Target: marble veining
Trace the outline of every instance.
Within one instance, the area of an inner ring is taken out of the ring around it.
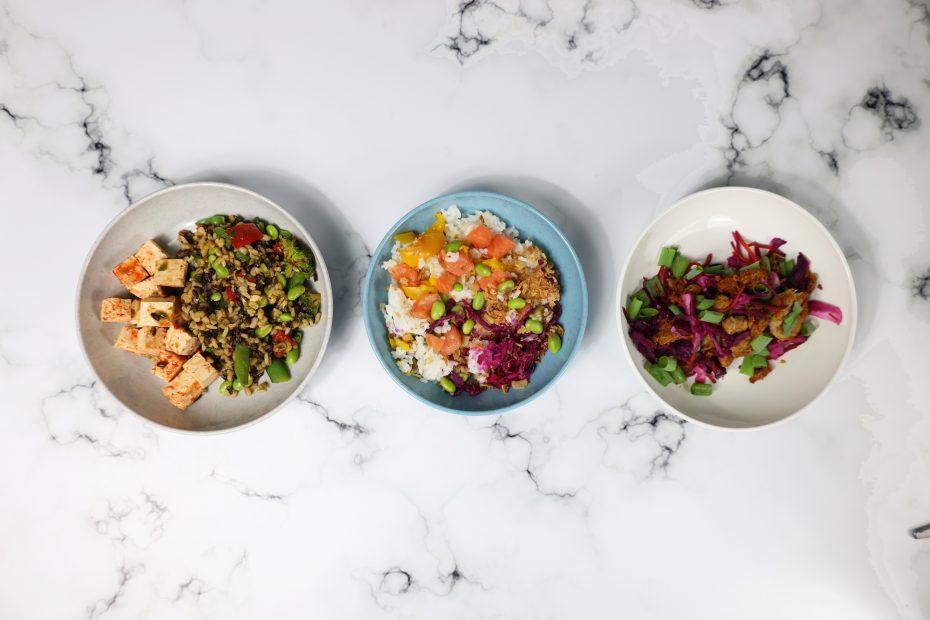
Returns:
[[[777,0],[488,0],[300,5],[283,2],[192,0],[175,5],[0,0],[0,208],[16,231],[3,243],[4,284],[18,295],[0,299],[0,383],[8,397],[0,421],[4,548],[0,558],[0,616],[20,618],[236,618],[309,616],[343,618],[924,618],[930,614],[930,550],[908,533],[929,521],[930,400],[924,388],[930,322],[928,116],[930,108],[930,5],[924,0]],[[211,179],[242,184],[284,205],[316,236],[333,278],[336,316],[330,348],[317,376],[290,406],[249,430],[201,439],[156,430],[123,408],[96,382],[75,341],[71,296],[84,254],[109,220],[137,198],[170,184]],[[830,229],[848,258],[859,291],[860,329],[849,365],[819,404],[792,423],[759,433],[722,433],[685,423],[653,402],[626,366],[614,332],[613,289],[622,260],[649,219],[686,193],[721,184],[746,184],[779,192],[799,202]],[[579,356],[557,386],[526,407],[499,417],[465,418],[430,411],[397,390],[370,353],[360,320],[360,287],[374,247],[401,213],[437,194],[465,188],[507,191],[536,204],[558,222],[581,255],[591,290],[591,323]],[[25,258],[42,256],[41,274]]]

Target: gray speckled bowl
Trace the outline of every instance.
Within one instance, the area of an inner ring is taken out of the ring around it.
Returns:
[[[79,282],[76,307],[79,336],[86,357],[102,384],[125,406],[150,422],[175,430],[194,432],[219,432],[247,426],[279,409],[302,389],[320,363],[330,335],[333,315],[332,290],[327,268],[317,245],[304,228],[282,208],[266,198],[243,188],[221,183],[195,183],[171,187],[154,193],[136,202],[113,220],[98,238],[85,261]],[[218,392],[218,381],[211,385],[207,393],[184,412],[173,407],[160,391],[165,382],[150,373],[151,361],[114,348],[113,344],[121,328],[121,324],[100,322],[99,315],[101,300],[107,297],[127,296],[127,292],[111,272],[112,268],[134,252],[145,240],[154,239],[171,255],[178,250],[177,231],[193,227],[195,221],[215,214],[237,214],[247,217],[258,217],[289,230],[312,251],[316,261],[318,276],[313,288],[322,294],[322,318],[320,323],[304,330],[300,359],[292,369],[292,378],[289,382],[270,385],[266,392],[237,398],[222,397]]]

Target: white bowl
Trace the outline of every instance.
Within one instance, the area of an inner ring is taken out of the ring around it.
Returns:
[[[730,429],[758,428],[785,421],[811,405],[831,384],[847,359],[854,338],[857,314],[854,284],[844,255],[828,231],[810,214],[792,201],[772,193],[750,188],[724,187],[699,192],[683,198],[652,222],[633,247],[620,276],[616,297],[617,324],[626,356],[647,389],[670,409],[685,419],[707,426]],[[658,272],[656,261],[662,246],[675,245],[687,256],[703,257],[712,251],[716,261],[730,256],[731,232],[738,229],[746,239],[766,242],[776,236],[788,241],[782,249],[791,257],[802,251],[808,257],[823,289],[815,291],[814,297],[839,306],[844,314],[841,326],[823,320],[809,341],[781,358],[787,363],[779,364],[763,381],[752,384],[732,365],[725,376],[715,384],[712,395],[705,397],[691,395],[687,384],[662,387],[644,368],[644,359],[629,338],[622,310],[630,294],[641,285],[642,279]]]
[[[94,244],[84,264],[79,282],[76,307],[79,336],[85,356],[102,384],[125,406],[150,422],[175,430],[204,432],[229,430],[251,424],[279,409],[301,390],[319,365],[330,335],[333,316],[332,289],[325,263],[317,245],[296,219],[270,200],[243,188],[222,183],[193,183],[175,186],[150,194],[125,210],[110,223]],[[318,276],[312,287],[322,295],[321,322],[305,329],[299,361],[291,368],[292,378],[288,382],[270,385],[266,392],[235,398],[220,396],[215,382],[203,397],[184,411],[174,408],[161,392],[164,382],[150,373],[151,362],[112,347],[122,325],[100,322],[99,315],[101,300],[108,297],[126,297],[127,292],[111,272],[112,268],[129,256],[147,239],[155,239],[171,255],[178,250],[177,234],[180,229],[193,228],[195,221],[216,214],[237,214],[248,218],[257,217],[291,231],[314,255]]]

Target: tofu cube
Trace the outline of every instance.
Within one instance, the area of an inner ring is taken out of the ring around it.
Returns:
[[[180,288],[184,287],[185,283],[188,265],[186,261],[182,259],[161,259],[158,263],[152,277],[156,285],[163,286]]]
[[[157,297],[161,297],[164,295],[164,291],[160,286],[156,285],[152,277],[149,277],[128,287],[132,294],[142,299]]]
[[[190,356],[197,352],[200,346],[199,340],[194,336],[184,329],[176,326],[172,326],[168,328],[165,340],[165,350],[184,356]]]
[[[139,326],[151,326],[168,328],[172,326],[178,311],[177,299],[174,297],[166,297],[164,298],[155,298],[143,299],[140,304],[139,313]]]
[[[162,389],[163,394],[168,398],[171,404],[181,410],[184,410],[196,401],[203,393],[205,388],[196,378],[193,373],[183,370],[166,385]]]
[[[131,321],[132,315],[132,300],[120,298],[107,298],[102,301],[100,317],[103,322],[113,322],[126,323]]]
[[[125,324],[122,328],[118,337],[114,344],[115,348],[135,354],[138,354],[138,342],[137,337],[139,331]]]
[[[131,289],[132,286],[146,279],[149,275],[140,261],[134,256],[128,258],[114,268],[112,272],[127,289]]]
[[[148,274],[154,274],[156,270],[158,261],[167,258],[167,255],[154,240],[149,240],[138,249],[134,256],[141,264]]]
[[[137,342],[137,352],[142,355],[156,357],[164,350],[164,341],[167,329],[149,326],[138,329]]]
[[[151,370],[152,373],[167,382],[171,381],[182,369],[183,365],[187,358],[168,351],[160,351],[154,365]]]
[[[202,386],[206,387],[210,385],[219,375],[215,368],[199,353],[197,353],[184,363],[184,370],[192,374]]]

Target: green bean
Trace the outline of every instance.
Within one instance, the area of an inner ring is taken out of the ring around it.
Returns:
[[[475,265],[475,270],[478,276],[485,277],[490,276],[493,270],[487,265],[483,263],[478,263],[480,264]]]
[[[225,279],[229,277],[230,273],[228,269],[222,265],[214,262],[212,266],[218,277]]]
[[[282,288],[286,289],[287,287],[287,280],[283,274],[281,273],[277,273],[276,276],[277,281],[278,281]]]
[[[271,240],[277,240],[279,233],[278,228],[272,224],[268,224],[266,227],[266,232]]]
[[[529,331],[536,334],[541,334],[543,330],[543,326],[541,322],[537,320],[533,319],[529,319],[524,323],[524,327]]]
[[[238,392],[238,391],[242,390],[245,386],[243,384],[240,379],[237,378],[232,381],[232,386],[234,390]]]
[[[221,215],[215,215],[210,217],[199,220],[196,223],[199,225],[219,225],[225,223],[225,216]]]
[[[263,338],[267,337],[270,332],[274,329],[273,325],[267,324],[256,329],[255,332],[256,337]]]
[[[562,346],[562,339],[557,333],[551,332],[548,337],[548,349],[552,354],[558,353]]]
[[[456,304],[451,308],[451,312],[456,314],[461,315],[464,313],[464,309],[462,305],[460,304]]]
[[[475,325],[475,321],[471,319],[467,319],[464,323],[461,330],[463,335],[469,335],[472,331]]]
[[[244,385],[248,383],[250,376],[250,357],[251,351],[249,346],[242,344],[237,344],[233,352],[234,369],[235,375],[237,380]]]
[[[513,298],[508,301],[508,308],[513,309],[523,309],[526,305],[526,301],[518,296],[517,298]]]
[[[258,307],[261,308],[267,306],[268,302],[267,296],[262,295],[257,302]]]
[[[439,379],[439,384],[444,390],[450,394],[454,394],[456,390],[456,387],[452,380],[445,376]]]
[[[248,253],[243,251],[236,251],[234,254],[239,261],[244,263],[248,262],[250,257]]]
[[[499,292],[503,293],[507,293],[513,290],[516,286],[514,280],[507,280],[500,283],[497,288]]]
[[[290,288],[287,292],[287,297],[289,301],[294,301],[304,293],[306,289],[302,284],[300,284]]]
[[[459,282],[456,282],[453,286],[453,290],[457,292],[461,292],[464,288],[463,284]]]
[[[430,315],[433,320],[437,320],[443,317],[446,313],[445,308],[445,304],[440,301],[435,301],[431,307]]]
[[[227,380],[221,383],[219,387],[220,394],[225,396],[229,396],[229,390],[232,386],[234,382]]]
[[[479,291],[474,296],[472,302],[472,306],[474,310],[479,311],[484,307],[486,299],[483,292]]]
[[[276,319],[280,322],[291,322],[293,319],[292,315],[288,313],[283,313]]]
[[[288,365],[294,365],[298,360],[300,355],[300,351],[298,347],[293,347],[286,353],[285,360]]]
[[[215,292],[211,294],[210,299],[215,302],[220,300],[222,296],[220,292]]]
[[[448,253],[453,253],[458,252],[462,245],[461,241],[455,241],[448,243],[445,247],[445,251]]]

